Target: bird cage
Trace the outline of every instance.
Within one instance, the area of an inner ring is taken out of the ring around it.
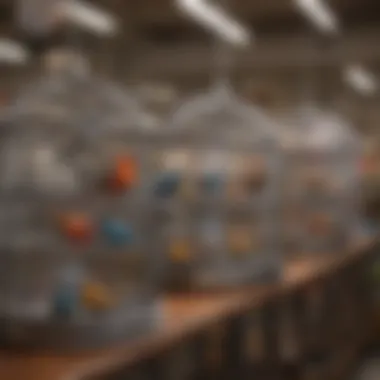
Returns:
[[[359,175],[360,143],[355,133],[341,116],[331,112],[327,112],[311,107],[303,107],[297,114],[293,126],[298,138],[296,142],[288,152],[289,169],[286,176],[285,191],[286,203],[285,214],[286,238],[291,250],[300,253],[330,253],[340,251],[348,246],[357,237],[359,217],[359,205],[358,200],[360,181]]]
[[[169,259],[171,269],[171,285],[208,289],[226,287],[276,279],[281,272],[281,259],[278,235],[279,222],[277,217],[280,205],[280,183],[282,159],[279,147],[273,133],[274,124],[259,111],[239,101],[227,87],[219,87],[211,94],[199,96],[183,104],[174,114],[168,126],[162,134],[154,159],[154,175],[155,181],[153,191],[156,200],[152,203],[153,218],[156,222],[154,238],[159,241],[157,245]]]
[[[103,344],[122,338],[134,337],[153,327],[158,317],[156,263],[156,257],[149,255],[143,244],[143,226],[136,208],[134,213],[129,208],[131,194],[108,187],[108,174],[114,169],[98,151],[100,136],[107,128],[103,123],[113,123],[115,115],[131,116],[124,123],[139,122],[137,114],[128,114],[128,104],[121,105],[116,99],[120,94],[112,85],[88,76],[74,77],[67,74],[61,77],[47,78],[32,86],[19,97],[6,121],[6,133],[1,142],[0,181],[1,225],[3,229],[0,236],[1,256],[0,317],[4,322],[3,339],[9,345],[75,349]],[[118,180],[131,179],[131,168],[122,162],[117,168]]]

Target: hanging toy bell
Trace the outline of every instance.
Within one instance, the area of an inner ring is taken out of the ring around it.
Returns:
[[[167,172],[159,175],[159,176],[155,183],[154,188],[154,192],[157,197],[166,199],[171,197],[175,195],[178,191],[180,186],[180,177],[179,173],[175,172]]]
[[[246,170],[246,173],[244,177],[244,181],[247,191],[251,193],[261,191],[265,185],[267,175],[265,165],[262,160],[256,159],[251,162]]]
[[[132,243],[134,239],[134,235],[133,228],[129,225],[119,220],[112,219],[108,219],[103,221],[101,225],[101,231],[107,242],[109,244],[115,247],[120,247],[128,245]]]
[[[55,294],[53,300],[52,310],[54,315],[59,318],[69,318],[74,315],[78,307],[78,296],[75,288],[71,285],[65,284],[58,289]]]
[[[91,221],[87,215],[79,213],[70,213],[65,215],[61,219],[61,229],[65,237],[74,242],[79,243],[88,243],[91,239],[93,235],[94,229]]]
[[[316,213],[310,217],[309,228],[311,233],[318,236],[326,236],[330,234],[332,232],[333,228],[333,222],[331,216],[326,213],[319,212],[321,213]]]
[[[138,173],[136,161],[131,157],[127,156],[117,158],[112,169],[111,174],[109,178],[109,186],[112,191],[117,192],[123,192],[129,190],[137,181],[137,177]]]

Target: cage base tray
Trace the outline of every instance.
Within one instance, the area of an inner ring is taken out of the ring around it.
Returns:
[[[154,330],[158,325],[162,317],[161,306],[160,302],[147,302],[137,307],[132,311],[123,311],[119,313],[111,318],[99,319],[90,323],[61,322],[57,321],[46,322],[36,322],[16,320],[4,317],[0,318],[0,343],[3,348],[7,348],[20,350],[61,350],[65,351],[86,350],[101,348],[108,345],[120,343],[121,341],[132,340],[136,339]]]

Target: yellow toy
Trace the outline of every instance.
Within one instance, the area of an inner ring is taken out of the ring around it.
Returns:
[[[251,235],[248,230],[242,229],[235,229],[231,231],[230,232],[228,238],[230,251],[235,255],[240,256],[248,253],[252,248],[252,240]]]
[[[113,299],[109,293],[108,289],[99,283],[94,282],[90,282],[85,284],[82,292],[82,298],[83,302],[88,309],[100,311],[100,310],[104,310],[110,308],[114,302]]]
[[[169,249],[170,251],[170,258],[173,262],[180,263],[185,263],[189,261],[191,257],[190,250],[190,248],[188,244],[185,240],[179,240],[172,242]]]

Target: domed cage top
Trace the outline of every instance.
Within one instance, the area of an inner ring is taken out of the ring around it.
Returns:
[[[289,164],[285,189],[286,206],[285,213],[286,237],[288,249],[302,253],[329,253],[342,252],[358,237],[359,207],[359,189],[360,185],[359,168],[361,145],[360,140],[343,117],[334,113],[321,110],[311,107],[305,107],[297,111],[293,124],[294,129],[298,136],[297,141],[289,152]]]
[[[5,342],[23,345],[74,348],[106,343],[108,341],[133,336],[154,326],[157,315],[156,298],[159,286],[159,257],[150,253],[146,246],[146,219],[138,213],[138,208],[130,209],[131,200],[136,198],[138,191],[127,192],[135,173],[130,161],[123,158],[111,160],[100,151],[101,142],[114,125],[133,123],[136,128],[145,122],[145,114],[140,118],[132,98],[111,84],[96,78],[84,78],[69,81],[48,78],[29,88],[17,99],[6,119],[5,132],[0,143],[0,196],[2,233],[0,237],[1,282],[0,293],[1,317],[24,333],[9,336],[11,329],[5,328]],[[104,145],[112,152],[112,146]]]
[[[146,197],[151,200],[150,209],[153,226],[151,238],[154,242],[154,250],[168,258],[172,268],[169,278],[171,286],[187,286],[206,289],[235,286],[261,280],[275,280],[281,272],[281,259],[278,235],[279,187],[282,161],[280,149],[274,136],[274,124],[258,110],[248,106],[238,100],[226,89],[218,90],[209,95],[199,96],[183,104],[174,114],[166,128],[152,138],[145,156],[148,168],[144,183]]]

